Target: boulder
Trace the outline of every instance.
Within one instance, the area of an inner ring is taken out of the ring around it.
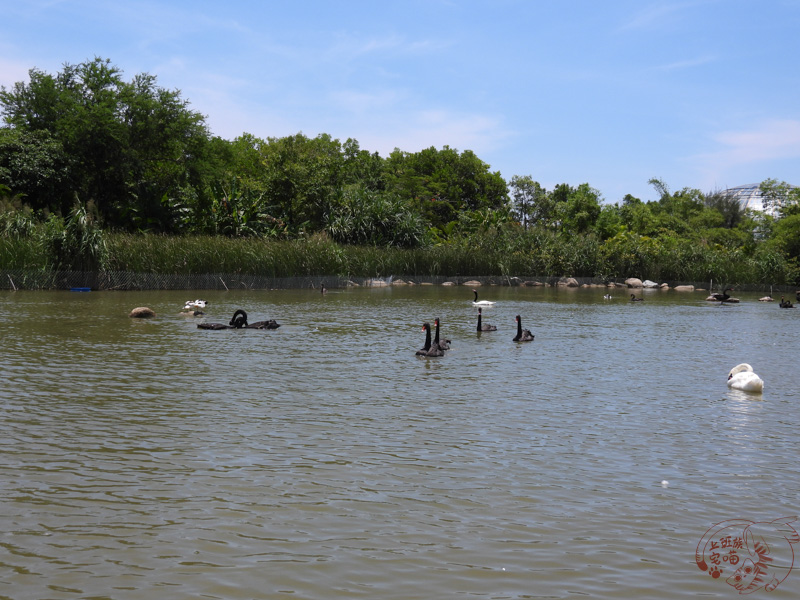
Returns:
[[[483,284],[479,281],[475,280],[469,280],[471,281],[464,282],[462,285],[470,287],[479,287]]]
[[[579,287],[579,283],[575,278],[569,277],[563,277],[555,284],[560,287]]]
[[[679,285],[672,288],[676,291],[683,292],[691,292],[695,291],[695,287],[692,285]]]
[[[156,313],[151,309],[147,307],[137,307],[130,312],[129,317],[134,318],[152,318],[156,316]]]
[[[650,280],[644,280],[646,281],[642,282],[642,287],[651,289],[656,287],[657,289],[658,285],[657,283]]]
[[[628,288],[640,288],[644,287],[643,283],[640,279],[636,278],[629,278],[625,280],[625,283]]]

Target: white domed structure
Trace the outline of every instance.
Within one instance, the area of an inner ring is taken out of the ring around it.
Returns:
[[[763,199],[759,183],[738,186],[726,189],[725,193],[738,199],[742,207],[750,209],[764,212]],[[767,211],[770,214],[774,214],[774,208]],[[789,185],[789,189],[796,189],[797,186]]]

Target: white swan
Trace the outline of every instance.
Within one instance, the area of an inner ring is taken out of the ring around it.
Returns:
[[[753,372],[753,369],[748,363],[743,363],[734,367],[729,373],[727,385],[731,388],[743,391],[759,393],[763,391],[764,382],[757,374]]]
[[[478,302],[478,293],[476,289],[473,289],[474,297],[473,305],[475,306],[490,307],[494,306],[496,303],[492,301],[482,300]]]

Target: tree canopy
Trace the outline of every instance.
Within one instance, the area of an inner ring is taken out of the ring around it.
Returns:
[[[22,207],[42,221],[54,216],[75,224],[73,231],[103,230],[295,239],[321,232],[342,243],[410,248],[481,241],[494,247],[513,239],[526,247],[538,244],[543,250],[555,237],[573,244],[580,239],[585,251],[630,256],[656,250],[688,257],[690,249],[714,248],[753,256],[771,251],[796,265],[799,251],[800,190],[771,178],[760,184],[766,213],[748,211],[731,194],[685,188],[673,193],[662,179],[650,179],[659,199],[647,203],[628,195],[620,203],[608,204],[590,184],[559,184],[548,190],[530,175],[514,175],[508,182],[470,150],[429,147],[414,153],[397,149],[385,157],[361,148],[356,139],[338,140],[327,134],[259,138],[246,132],[231,141],[212,136],[203,115],[193,110],[178,90],[163,89],[152,74],[138,74],[129,80],[107,59],[95,58],[76,65],[67,64],[55,75],[32,68],[28,80],[0,90],[0,207]],[[25,229],[18,220],[8,220],[16,231]],[[633,266],[620,258],[617,270]]]

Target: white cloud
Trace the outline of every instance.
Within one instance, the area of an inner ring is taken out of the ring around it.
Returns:
[[[668,71],[678,70],[700,66],[717,61],[717,58],[711,55],[707,55],[670,63],[654,67],[655,70]]]
[[[716,141],[723,146],[719,151],[710,155],[719,161],[731,164],[746,164],[756,162],[800,157],[800,120],[768,120],[754,129],[722,132],[715,136]]]
[[[414,152],[433,146],[439,148],[447,145],[460,151],[471,150],[480,156],[496,148],[512,134],[504,130],[499,118],[477,114],[464,114],[435,109],[415,112],[387,120],[380,129],[371,128],[357,132],[352,136],[358,139],[362,147],[386,156],[395,148],[410,152]]]
[[[724,131],[716,134],[712,137],[717,149],[711,152],[695,155],[687,158],[686,162],[690,163],[700,174],[703,185],[716,188],[720,186],[737,185],[754,181],[760,181],[769,177],[783,178],[774,171],[782,161],[790,161],[800,158],[800,120],[786,119],[775,119],[764,121],[746,129]]]
[[[656,28],[661,26],[676,13],[692,5],[691,3],[683,2],[678,3],[660,3],[652,4],[635,13],[633,16],[620,26],[619,31],[626,31]]]

